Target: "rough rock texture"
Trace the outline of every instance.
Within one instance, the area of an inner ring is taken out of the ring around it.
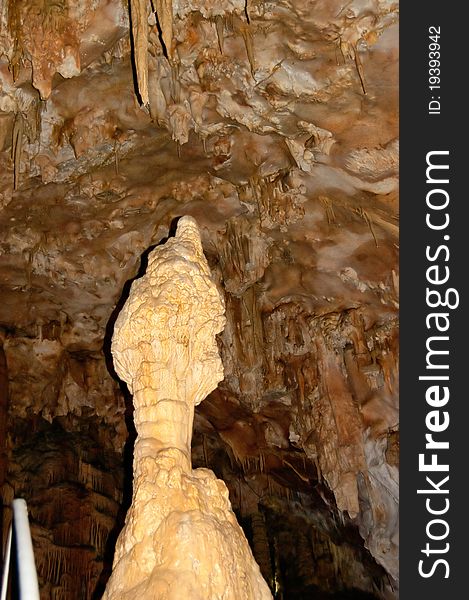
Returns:
[[[100,598],[110,569],[115,540],[131,497],[129,469],[133,444],[132,406],[113,371],[109,348],[112,326],[132,279],[145,268],[146,251],[167,236],[173,219],[183,214],[196,217],[212,275],[224,296],[227,323],[218,341],[226,378],[195,411],[192,459],[194,466],[210,468],[226,482],[233,507],[274,595],[279,599],[352,593],[395,599],[398,587],[398,225],[397,4],[391,0],[212,0],[135,1],[109,0],[0,0],[0,341],[0,481],[4,506],[14,494],[23,494],[31,506],[56,506],[53,513],[33,510],[33,532],[44,599]],[[67,487],[68,512],[56,504],[57,490]],[[75,538],[63,532],[62,521],[73,513]],[[34,453],[36,446],[45,454],[44,468]]]
[[[197,600],[236,599],[255,600],[272,598],[230,505],[226,485],[207,469],[191,469],[191,444],[194,409],[224,378],[215,337],[224,327],[224,306],[205,259],[196,222],[191,217],[183,217],[179,222],[175,236],[150,254],[146,275],[133,283],[129,297],[116,322],[112,343],[112,352],[117,373],[128,385],[134,400],[134,415],[137,438],[135,442],[133,496],[124,527],[117,542],[113,570],[103,598],[107,600],[156,599],[167,600],[185,597]]]
[[[96,588],[103,586],[103,558],[110,552],[106,545],[115,543],[119,507],[122,501],[123,480],[120,455],[109,448],[110,429],[103,424],[99,428],[91,426],[89,419],[75,419],[73,425],[74,433],[70,433],[71,423],[65,418],[55,419],[52,425],[37,417],[32,422],[23,418],[16,422],[14,431],[10,431],[15,449],[9,463],[9,481],[14,483],[14,487],[4,488],[4,501],[7,506],[15,496],[27,498],[34,542],[35,555],[42,597],[61,598],[92,598]]]

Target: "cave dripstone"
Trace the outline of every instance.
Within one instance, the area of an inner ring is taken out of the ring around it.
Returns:
[[[223,300],[212,278],[203,250],[197,225],[193,218],[185,216],[179,220],[175,236],[149,254],[147,273],[133,283],[128,298],[115,323],[111,349],[117,373],[127,384],[133,396],[135,426],[137,433],[134,450],[132,503],[127,513],[124,527],[117,541],[112,574],[102,600],[178,600],[185,597],[200,600],[223,598],[227,600],[272,600],[272,596],[232,510],[226,485],[207,469],[192,469],[191,450],[194,410],[224,377],[215,336],[222,331],[225,321]]]
[[[217,339],[225,379],[195,411],[192,450],[192,465],[211,469],[227,485],[231,503],[274,598],[398,598],[398,463],[399,459],[398,368],[398,3],[388,0],[156,0],[0,0],[0,482],[4,539],[13,496],[27,499],[42,599],[100,599],[108,582],[116,544],[132,495],[133,410],[130,394],[113,369],[109,344],[132,281],[145,273],[149,251],[172,235],[175,217],[191,214],[199,224],[204,253],[226,308],[226,326]]]

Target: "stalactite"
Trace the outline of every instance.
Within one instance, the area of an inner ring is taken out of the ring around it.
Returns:
[[[37,554],[37,566],[39,574],[45,579],[55,585],[59,585],[63,575],[66,574],[85,579],[85,582],[89,578],[90,570],[94,555],[89,549],[77,547],[71,548],[56,546],[51,546],[45,553],[41,552]]]
[[[139,92],[142,102],[145,106],[149,104],[148,83],[148,23],[149,5],[148,0],[130,0],[130,15],[132,27],[132,31],[134,58]]]
[[[49,426],[45,421],[37,431],[31,431],[28,447],[19,448],[14,454],[9,476],[16,496],[25,497],[28,502],[37,565],[43,596],[50,597],[57,596],[91,598],[103,567],[103,559],[110,531],[114,528],[120,500],[119,477],[114,476],[113,471],[118,465],[117,457],[105,447],[98,452],[96,440],[87,438],[85,432],[89,426],[88,420],[73,424],[81,433],[66,432],[56,423]],[[89,376],[96,378],[100,373],[93,363],[89,366]],[[18,472],[27,473],[27,477],[18,478]],[[99,457],[99,464],[86,463],[85,458],[96,463]],[[105,440],[104,431],[100,431],[101,440]],[[69,368],[71,361],[66,361]]]
[[[90,495],[90,500],[93,506],[96,510],[104,515],[114,515],[117,511],[119,504],[119,502],[114,499],[97,492],[96,490],[93,490]]]
[[[284,459],[282,459],[283,464],[287,465],[288,467],[292,469],[295,474],[303,481],[307,483],[309,483],[309,478],[303,475],[288,461]]]
[[[279,542],[276,534],[274,537],[274,592],[276,600],[283,600],[283,580],[281,566],[281,554],[279,550]]]
[[[161,30],[162,39],[164,44],[166,55],[170,60],[173,56],[172,44],[173,42],[173,15],[172,0],[154,0],[156,6],[156,10]]]
[[[254,77],[256,69],[253,38],[252,32],[249,24],[247,25],[241,22],[240,21],[239,27],[244,43],[247,57],[249,62],[251,75]]]
[[[16,112],[12,136],[12,149],[11,151],[14,169],[14,190],[18,189],[20,174],[22,151],[23,153],[24,119],[22,112]]]
[[[220,249],[220,262],[227,291],[237,296],[242,295],[250,286],[261,278],[268,262],[268,253],[269,243],[264,234],[259,229],[255,235],[246,218],[241,216],[233,218],[228,221],[226,234]],[[248,236],[247,232],[248,226],[251,230]]]
[[[366,222],[374,239],[375,245],[378,249],[379,245],[373,225],[373,221],[371,216],[369,212],[364,209],[365,208],[359,207],[361,208],[356,209],[357,214]]]
[[[109,476],[101,470],[88,463],[87,463],[80,459],[78,467],[78,480],[95,491],[100,493],[107,494],[105,479]]]
[[[296,551],[297,569],[298,575],[303,579],[303,585],[308,586],[314,581],[314,575],[317,568],[313,560],[312,549],[308,538],[304,532],[298,532],[296,543]]]
[[[363,66],[356,45],[353,50],[354,57],[356,69],[360,80],[361,85],[364,95],[368,94],[367,93],[365,78]]]
[[[253,541],[253,553],[260,567],[262,573],[265,579],[269,584],[270,588],[273,589],[273,578],[269,540],[267,534],[265,519],[263,513],[259,510],[251,515],[251,522]]]
[[[289,189],[285,190],[283,186],[284,171],[280,171],[267,177],[262,177],[257,173],[251,176],[248,184],[252,199],[256,203],[259,217],[260,230],[271,229],[279,227],[284,231],[286,226],[299,220],[304,216],[303,198],[295,191]]]
[[[96,520],[96,515],[93,515],[91,519],[90,532],[90,540],[93,546],[97,549],[99,553],[103,552],[107,538],[114,524],[112,523],[105,523],[104,525]]]
[[[224,40],[225,18],[221,15],[217,15],[215,18],[215,24],[217,35],[219,49],[221,54],[223,54]]]
[[[334,204],[332,199],[326,196],[322,195],[318,197],[324,208],[328,224],[333,226],[336,222],[336,216],[334,210]]]
[[[179,104],[181,101],[181,87],[180,80],[179,67],[178,63],[170,64],[170,72],[171,78],[170,76],[171,97],[175,104]],[[180,156],[179,151],[178,149],[178,156]]]

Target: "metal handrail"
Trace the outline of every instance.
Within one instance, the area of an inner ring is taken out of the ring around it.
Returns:
[[[15,535],[16,555],[18,574],[19,600],[40,600],[38,582],[31,536],[28,517],[27,505],[25,499],[14,499],[12,503],[13,517],[9,530],[4,555],[4,565],[0,600],[6,600],[8,585],[11,556],[11,546],[13,534]]]

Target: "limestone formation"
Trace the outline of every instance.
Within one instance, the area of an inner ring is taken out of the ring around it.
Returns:
[[[134,475],[132,504],[117,543],[113,571],[104,596],[105,600],[163,600],[189,598],[193,600],[257,600],[272,598],[231,507],[226,486],[209,469],[191,469],[191,440],[195,405],[199,404],[224,376],[215,337],[224,327],[224,304],[213,281],[204,255],[196,222],[190,217],[183,217],[178,224],[176,236],[150,253],[146,275],[133,283],[129,297],[115,324],[112,349],[116,371],[127,384],[133,395],[135,424],[137,435],[134,452]]]
[[[136,277],[142,253],[165,236],[174,217],[184,214],[197,219],[210,269],[226,303],[226,324],[218,339],[225,380],[195,409],[191,464],[212,469],[227,485],[233,507],[267,581],[272,573],[274,594],[284,599],[310,597],[312,584],[319,594],[394,600],[398,597],[399,353],[398,124],[399,2],[389,0],[0,0],[0,340],[0,476],[4,506],[15,496],[28,499],[42,600],[100,599],[111,572],[115,542],[131,500],[124,482],[132,478],[133,421],[108,354],[116,307],[126,281]]]

